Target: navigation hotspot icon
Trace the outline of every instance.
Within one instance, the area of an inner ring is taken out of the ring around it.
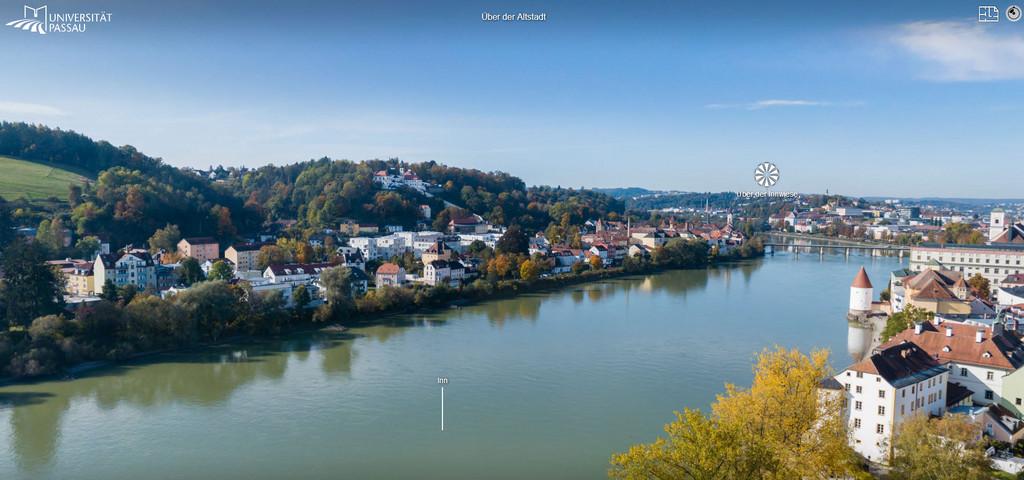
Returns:
[[[779,169],[772,162],[763,162],[756,167],[754,174],[754,179],[757,184],[763,187],[768,188],[772,187],[778,182],[780,175]]]

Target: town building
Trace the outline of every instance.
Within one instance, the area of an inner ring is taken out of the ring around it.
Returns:
[[[379,227],[377,224],[367,223],[358,223],[350,221],[342,222],[339,227],[339,233],[347,236],[354,237],[362,235],[374,235],[379,233]]]
[[[381,265],[375,272],[375,284],[378,288],[385,286],[402,286],[406,281],[406,273],[405,269],[397,264],[388,262]]]
[[[909,269],[914,272],[920,272],[929,269],[951,270],[959,272],[968,279],[978,273],[988,279],[992,285],[997,286],[1009,275],[1024,273],[1024,244],[957,245],[930,243],[925,243],[911,247]]]
[[[94,278],[94,291],[102,291],[103,286],[109,279],[116,287],[121,287],[132,284],[140,290],[144,290],[148,288],[158,289],[157,266],[149,253],[143,250],[134,249],[129,251],[110,254],[98,254],[93,266]]]
[[[872,310],[873,287],[863,265],[856,275],[851,285],[850,290],[848,316],[850,318],[859,318],[869,315]]]
[[[845,412],[851,447],[858,453],[873,462],[885,463],[890,456],[893,433],[900,423],[915,414],[941,416],[946,408],[945,394],[949,380],[949,371],[924,350],[913,342],[905,342],[881,349],[870,356],[849,367],[833,378],[842,385],[846,397]]]
[[[424,265],[425,265],[438,260],[451,260],[456,253],[443,240],[437,240],[426,250],[422,253],[421,258]]]
[[[1024,346],[1017,336],[1007,331],[1002,323],[997,322],[991,327],[980,324],[937,319],[932,322],[921,323],[896,335],[880,348],[885,348],[907,342],[913,342],[938,361],[950,368],[950,380],[971,390],[973,403],[983,405],[999,403],[1019,416],[1024,410],[1024,371],[1019,369],[1024,365]]]
[[[224,255],[226,259],[230,261],[236,271],[248,271],[257,270],[258,258],[261,248],[268,245],[267,243],[255,242],[240,243],[229,246]]]
[[[481,234],[489,231],[490,225],[481,218],[483,217],[473,214],[468,216],[450,219],[448,227],[451,234]]]
[[[183,256],[195,258],[201,263],[207,260],[214,260],[220,258],[219,245],[215,239],[211,237],[191,237],[189,238],[182,238],[177,245],[178,252]]]
[[[427,284],[433,286],[446,285],[454,287],[458,287],[466,276],[466,268],[460,261],[456,260],[451,261],[443,260],[435,260],[428,263],[424,262],[424,270],[423,281]]]

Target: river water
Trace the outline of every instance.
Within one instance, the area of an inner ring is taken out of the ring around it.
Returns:
[[[879,292],[898,260],[888,257],[780,253],[772,257],[712,268],[617,279],[427,314],[397,316],[378,326],[354,329],[342,335],[308,334],[174,354],[95,372],[76,380],[29,383],[0,388],[0,478],[108,479],[135,478],[467,478],[604,478],[610,455],[637,442],[654,440],[675,409],[708,407],[725,382],[749,385],[754,352],[777,344],[806,350],[816,347],[831,348],[834,367],[848,365],[846,313],[849,283],[863,264]],[[441,432],[441,388],[437,378],[444,377],[444,428]]]

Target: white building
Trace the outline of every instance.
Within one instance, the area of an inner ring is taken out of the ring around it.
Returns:
[[[966,279],[976,274],[980,274],[989,280],[993,286],[999,286],[1008,275],[1024,273],[1024,244],[962,245],[927,243],[911,247],[909,270],[917,272],[930,268],[934,269],[938,268],[961,272]]]
[[[433,286],[442,285],[448,285],[453,287],[457,287],[465,277],[465,267],[461,262],[457,261],[436,260],[424,265],[424,270],[423,281],[429,285]]]
[[[870,461],[884,463],[889,457],[892,444],[892,434],[901,422],[915,414],[943,415],[946,405],[944,397],[949,379],[949,371],[913,342],[898,344],[882,350],[849,367],[834,378],[842,385],[846,398],[845,412],[851,447]]]
[[[1019,378],[1015,373],[1024,365],[1024,344],[1013,334],[1005,330],[1003,324],[997,322],[991,327],[972,322],[961,322],[937,319],[933,322],[926,322],[899,333],[880,348],[885,348],[907,342],[913,342],[934,358],[951,370],[949,380],[973,391],[972,399],[975,404],[984,405],[999,403],[1010,409],[1017,410],[1024,408],[1019,402],[1024,395],[1018,392],[1018,388],[1007,388],[1008,382],[1014,385],[1024,385],[1024,370]]]
[[[157,288],[157,282],[156,265],[149,253],[143,250],[129,250],[131,251],[114,254],[98,254],[95,260],[93,269],[95,290],[100,293],[107,280],[111,280],[117,287],[122,287],[130,284],[136,286],[140,291],[149,288]]]

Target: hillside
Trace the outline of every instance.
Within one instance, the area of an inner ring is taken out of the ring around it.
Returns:
[[[14,200],[23,197],[28,200],[40,200],[55,197],[61,199],[67,199],[69,184],[82,184],[87,178],[70,171],[52,167],[46,165],[4,156],[0,156],[0,169],[3,173],[0,177],[0,196],[9,200]]]

